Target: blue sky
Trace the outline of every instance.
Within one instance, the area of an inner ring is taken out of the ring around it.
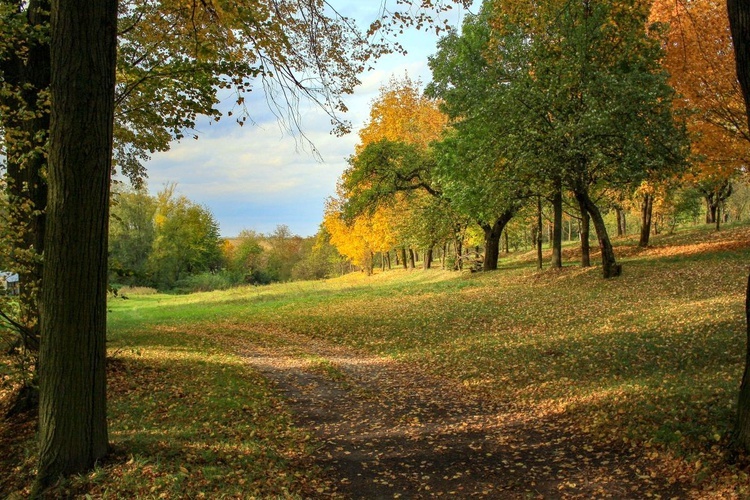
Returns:
[[[360,76],[362,83],[345,101],[350,111],[344,117],[353,124],[353,132],[341,138],[330,134],[330,120],[322,110],[304,106],[300,109],[303,130],[321,154],[317,159],[305,145],[281,128],[268,109],[261,88],[253,90],[246,102],[254,123],[241,127],[230,117],[215,123],[206,118],[198,119],[196,127],[199,140],[187,139],[173,143],[170,151],[154,155],[147,165],[149,191],[155,194],[170,182],[177,183],[177,192],[209,208],[219,222],[222,236],[236,236],[244,228],[266,233],[272,232],[278,225],[285,224],[295,233],[304,236],[315,235],[322,220],[325,199],[335,193],[336,181],[346,167],[346,158],[352,154],[358,138],[357,132],[368,120],[370,104],[377,95],[380,87],[393,75],[399,77],[407,73],[413,79],[421,79],[425,85],[431,78],[426,58],[435,52],[436,36],[432,33],[408,31],[399,39],[409,54],[387,56],[376,62],[375,69]],[[344,14],[368,23],[376,14],[380,2],[347,2],[342,0],[331,2]],[[456,7],[450,15],[451,21],[458,19],[466,12]],[[231,109],[234,100],[228,95],[221,109]]]

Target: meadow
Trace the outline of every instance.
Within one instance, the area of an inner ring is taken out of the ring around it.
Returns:
[[[531,252],[502,256],[499,271],[486,273],[463,273],[440,270],[392,270],[369,276],[354,274],[323,281],[290,283],[186,295],[122,294],[109,300],[109,411],[111,458],[91,473],[60,484],[59,494],[112,498],[246,497],[281,498],[324,496],[331,490],[330,479],[311,459],[316,441],[293,424],[287,406],[266,380],[248,366],[231,346],[246,341],[269,349],[282,348],[282,332],[342,346],[409,364],[428,374],[458,382],[471,391],[513,408],[515,412],[551,416],[586,442],[628,453],[639,451],[653,464],[652,470],[696,497],[745,497],[750,495],[747,457],[728,451],[745,351],[744,301],[750,255],[750,226],[734,226],[718,232],[700,228],[654,237],[651,248],[637,249],[635,238],[617,240],[615,250],[624,267],[621,278],[602,280],[599,267],[579,268],[574,247],[566,248],[564,269],[537,271]],[[0,443],[11,452],[0,458],[0,494],[26,495],[34,467],[33,423],[16,420],[0,422]],[[336,376],[336,367],[324,360],[319,363]]]

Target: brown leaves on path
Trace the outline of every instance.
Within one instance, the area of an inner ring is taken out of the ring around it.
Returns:
[[[278,387],[285,397],[298,426],[308,430],[320,444],[315,459],[331,472],[330,488],[317,491],[323,497],[366,498],[425,498],[439,496],[503,498],[685,498],[685,485],[660,476],[658,469],[641,451],[597,442],[575,431],[568,415],[538,406],[522,408],[490,400],[461,385],[429,375],[410,365],[332,345],[317,339],[276,331],[281,337],[273,346],[252,344],[238,335],[221,339]]]

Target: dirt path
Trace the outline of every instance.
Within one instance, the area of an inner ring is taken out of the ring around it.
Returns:
[[[232,342],[233,346],[247,361],[275,384],[287,401],[298,426],[308,429],[321,444],[315,459],[330,471],[335,492],[321,496],[342,496],[346,498],[428,498],[438,496],[500,498],[684,498],[687,494],[679,483],[671,484],[660,478],[649,462],[638,453],[592,446],[581,437],[570,434],[557,417],[540,417],[486,400],[457,384],[430,376],[402,363],[356,352],[299,336],[284,334],[286,347],[282,349]]]

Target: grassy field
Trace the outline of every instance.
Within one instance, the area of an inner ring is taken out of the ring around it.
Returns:
[[[155,294],[112,298],[109,304],[109,388],[110,436],[115,452],[111,460],[92,473],[61,485],[61,493],[110,497],[214,497],[218,496],[305,497],[329,487],[309,458],[312,441],[292,426],[283,405],[259,376],[248,369],[229,346],[239,338],[273,347],[278,340],[274,332],[289,331],[410,362],[429,372],[458,381],[521,412],[548,413],[563,419],[575,434],[622,449],[644,448],[663,474],[693,484],[698,496],[750,496],[746,458],[731,464],[726,452],[743,365],[745,344],[744,295],[750,259],[750,228],[742,226],[719,231],[697,230],[656,237],[651,248],[637,250],[634,240],[618,240],[615,248],[624,269],[622,277],[604,282],[598,268],[581,269],[575,262],[575,247],[567,248],[565,269],[537,272],[530,253],[505,257],[498,272],[470,274],[435,270],[395,270],[368,277],[357,274],[319,282],[306,282],[179,296]],[[0,423],[0,439],[11,442],[15,461],[4,458],[0,494],[22,489],[33,472],[34,449],[29,424]],[[9,430],[11,424],[24,431],[25,441]]]

